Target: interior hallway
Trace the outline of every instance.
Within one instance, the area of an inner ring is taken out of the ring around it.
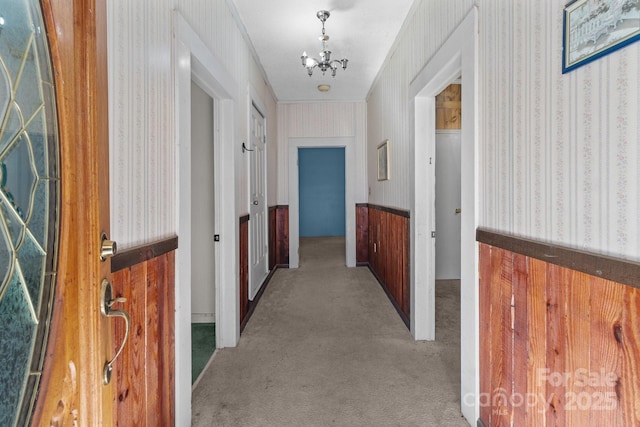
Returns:
[[[193,426],[392,426],[469,426],[460,415],[459,282],[441,282],[436,291],[438,341],[432,342],[415,342],[378,283],[366,268],[345,268],[344,263],[344,238],[300,239],[300,268],[295,270],[280,269],[276,272],[242,335],[238,347],[219,350],[193,392]]]

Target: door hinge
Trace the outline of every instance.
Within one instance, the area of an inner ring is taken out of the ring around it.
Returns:
[[[434,231],[431,232],[431,237],[434,238],[436,237],[436,232]]]
[[[214,240],[215,242],[219,242],[220,240],[220,236],[219,234],[215,234],[214,236]]]

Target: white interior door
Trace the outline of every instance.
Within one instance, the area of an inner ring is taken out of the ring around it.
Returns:
[[[435,166],[436,180],[436,240],[435,244],[436,252],[436,263],[435,270],[436,280],[453,279],[460,279],[460,273],[461,261],[460,257],[461,241],[461,141],[461,132],[457,130],[444,131],[438,130],[436,134],[436,162]]]
[[[265,120],[261,113],[252,105],[251,114],[250,148],[254,151],[249,152],[251,165],[250,196],[250,231],[249,235],[250,245],[250,266],[249,289],[249,299],[253,300],[268,273],[267,265],[268,251],[267,228],[266,183],[266,137]]]

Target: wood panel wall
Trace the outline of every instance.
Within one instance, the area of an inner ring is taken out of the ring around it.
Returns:
[[[369,261],[369,221],[368,217],[369,213],[369,209],[367,204],[356,204],[356,261],[358,265],[366,265]]]
[[[524,426],[535,425],[566,426],[640,426],[640,298],[640,289],[612,281],[519,253],[482,243],[480,249],[480,385],[481,421],[487,426],[509,425]]]
[[[112,236],[123,248],[177,232],[176,208],[179,204],[174,186],[178,179],[174,130],[176,126],[174,111],[174,72],[168,61],[172,54],[174,35],[174,8],[179,12],[220,61],[222,69],[231,76],[239,87],[253,86],[255,94],[266,109],[267,125],[267,139],[270,152],[269,166],[275,168],[277,116],[276,100],[270,87],[263,77],[262,68],[252,53],[251,43],[244,35],[244,26],[226,0],[156,0],[145,4],[122,0],[105,1],[111,28],[108,35],[109,99],[119,101],[110,103],[108,136],[112,145],[111,160],[115,173],[111,173]],[[248,197],[249,186],[234,182],[221,184],[233,189],[237,195],[237,209],[243,209]],[[242,113],[233,115],[232,127],[246,126],[248,120],[243,101],[233,102],[237,107],[242,105]],[[248,162],[242,161],[236,167],[236,177],[249,177]],[[153,59],[157,53],[168,62],[159,62]],[[269,188],[269,194],[276,194],[275,186]],[[140,25],[144,21],[144,30]]]
[[[435,97],[436,109],[436,129],[441,130],[457,130],[461,129],[462,119],[462,109],[461,84],[451,84]]]
[[[287,205],[277,205],[269,208],[269,260],[270,270],[273,270],[276,266],[285,267],[289,267],[289,214]]]
[[[249,215],[240,218],[239,231],[239,287],[240,309],[240,323],[241,325],[245,324],[245,319],[249,310],[249,300],[248,296],[249,278],[249,226],[248,228]]]
[[[114,403],[114,417],[119,425],[172,425],[175,419],[174,372],[175,349],[174,338],[174,322],[175,252],[171,251],[113,272],[113,288],[115,296],[127,298],[126,302],[115,305],[114,309],[123,308],[129,312],[131,319],[129,338],[121,354],[114,364],[113,382],[116,390],[116,399]],[[112,325],[114,337],[113,355],[117,351],[124,337],[125,325],[122,319],[114,317]]]
[[[410,287],[409,266],[410,258],[409,253],[410,249],[409,242],[409,212],[372,205],[368,205],[366,217],[368,221],[367,233],[368,243],[367,247],[368,259],[368,265],[383,287],[405,323],[409,326],[410,310]],[[359,221],[364,221],[365,214],[356,216]],[[356,225],[357,230],[363,227],[362,223]],[[360,210],[363,205],[359,205]]]
[[[276,226],[277,210],[276,206],[271,206],[268,210],[268,232],[269,236],[268,239],[268,243],[269,261],[268,259],[269,270],[272,271],[276,266],[276,246],[277,248],[276,239]]]

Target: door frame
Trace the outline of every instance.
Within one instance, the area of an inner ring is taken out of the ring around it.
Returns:
[[[355,212],[355,184],[356,180],[355,159],[355,137],[314,137],[312,138],[288,138],[289,151],[288,156],[289,166],[289,268],[299,268],[299,183],[298,160],[298,148],[322,148],[341,147],[345,148],[345,228],[345,244],[346,250],[345,263],[347,267],[356,267],[356,244],[355,239],[356,235]]]
[[[247,135],[251,136],[251,111],[254,106],[261,116],[262,114],[263,120],[265,144],[264,171],[264,183],[265,189],[264,193],[263,216],[265,219],[264,236],[264,241],[268,243],[269,239],[268,202],[268,181],[267,183],[268,151],[267,147],[268,139],[267,127],[268,123],[267,110],[265,104],[252,84],[249,84],[248,95],[248,101],[247,122],[248,126],[247,131]],[[253,300],[264,283],[264,279],[268,276],[269,270],[269,255],[267,246],[266,259],[266,268],[264,276],[262,277],[263,283],[259,284],[253,297],[251,295],[253,275],[252,262],[251,256],[253,239],[251,235],[252,226],[249,226],[249,244],[248,248],[249,258],[249,295],[246,297]],[[248,210],[251,211],[251,184],[253,171],[251,167],[251,152],[248,152],[247,161],[249,164],[247,168],[249,172],[249,190],[247,196]],[[250,217],[249,221],[253,221],[253,217]]]
[[[236,347],[239,337],[238,250],[238,238],[239,226],[236,216],[235,179],[236,150],[234,144],[234,113],[237,85],[222,63],[211,51],[179,12],[174,10],[173,14],[174,34],[174,55],[172,59],[175,73],[175,137],[177,170],[176,197],[178,204],[176,208],[176,224],[180,241],[177,253],[175,291],[175,397],[176,425],[189,425],[191,421],[191,253],[191,231],[190,220],[191,198],[190,192],[191,112],[190,86],[192,78],[214,98],[214,143],[215,207],[215,228],[220,231],[220,241],[215,251],[216,337],[216,348]]]
[[[450,83],[461,75],[462,89],[461,201],[463,215],[461,223],[461,407],[463,414],[472,425],[479,416],[479,311],[478,278],[478,248],[475,238],[479,215],[478,155],[479,127],[478,112],[478,9],[475,5],[464,19],[411,83],[409,88],[411,144],[411,156],[414,160],[413,171],[411,210],[411,332],[417,340],[435,340],[435,240],[431,236],[435,223],[435,166],[424,167],[425,160],[435,157],[435,97]]]

